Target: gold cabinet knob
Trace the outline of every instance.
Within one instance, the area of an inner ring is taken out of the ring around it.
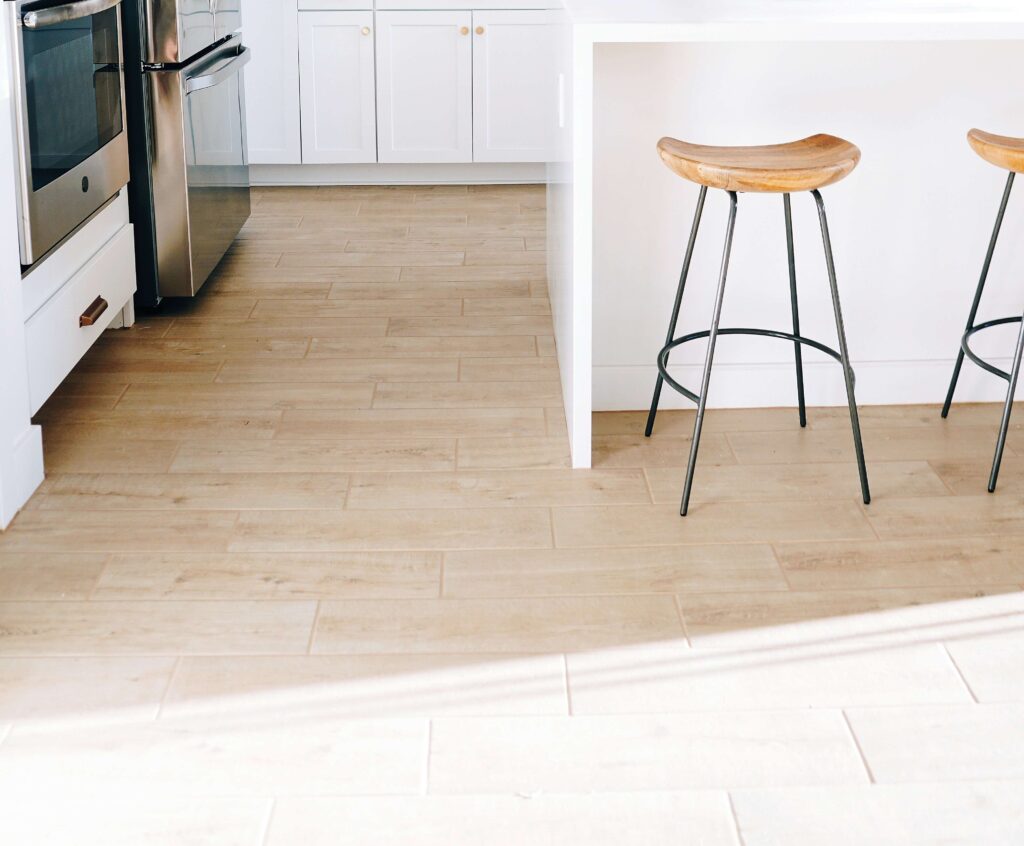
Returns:
[[[469,27],[463,26],[460,30],[460,34],[464,36],[468,35],[470,31]]]
[[[367,36],[371,34],[371,28],[369,27],[363,27],[361,31],[362,35]]]
[[[485,28],[482,26],[478,26],[475,31],[477,35],[483,35],[485,32]]]

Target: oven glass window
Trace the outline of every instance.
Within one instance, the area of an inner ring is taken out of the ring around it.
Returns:
[[[121,80],[117,7],[93,15],[35,29],[22,28],[26,86],[26,100],[33,190],[38,190],[87,159],[122,131]]]

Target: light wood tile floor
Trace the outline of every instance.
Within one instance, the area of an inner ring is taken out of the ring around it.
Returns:
[[[643,413],[597,415],[594,471],[571,472],[546,288],[544,189],[509,187],[257,189],[252,220],[198,300],[167,305],[101,340],[41,412],[49,477],[0,542],[0,842],[14,844],[498,844],[704,844],[1016,844],[1024,839],[1024,439],[1014,428],[997,496],[983,491],[999,409],[964,405],[944,424],[933,407],[863,409],[874,504],[860,505],[845,409],[812,409],[804,432],[789,408],[709,413],[690,517],[676,515],[693,412],[663,412],[654,439],[642,438]]]

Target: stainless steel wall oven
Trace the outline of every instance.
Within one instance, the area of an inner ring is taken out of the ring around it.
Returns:
[[[13,49],[15,124],[19,166],[21,264],[32,265],[121,190],[129,179],[128,147],[124,107],[125,96],[119,0],[83,0],[61,3],[50,0],[10,0],[4,3]]]

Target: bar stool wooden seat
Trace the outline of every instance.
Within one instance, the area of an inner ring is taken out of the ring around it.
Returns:
[[[997,135],[973,128],[968,134],[968,141],[973,150],[984,160],[1002,169],[1019,173],[1024,171],[1024,139]]]
[[[1024,139],[997,135],[972,128],[967,137],[969,145],[984,160],[1004,170],[1009,171],[993,231],[961,343],[947,395],[941,414],[944,419],[948,416],[965,356],[985,370],[1007,381],[1008,388],[988,486],[989,493],[995,491],[1007,436],[1015,393],[1024,354],[1024,316],[1003,317],[977,324],[975,322],[1009,201],[1016,173],[1024,173]],[[1017,323],[1022,324],[1010,373],[984,360],[970,349],[970,340],[975,333],[997,326]]]
[[[658,152],[664,163],[676,174],[701,186],[665,343],[657,358],[658,374],[645,434],[651,437],[662,390],[665,383],[698,405],[680,511],[680,515],[687,515],[717,339],[721,335],[756,335],[790,340],[794,343],[800,426],[807,426],[801,347],[810,346],[836,359],[843,368],[863,501],[870,504],[870,494],[854,388],[855,378],[850,364],[825,208],[819,189],[839,181],[853,171],[860,159],[860,150],[848,141],[822,133],[792,143],[746,147],[698,145],[666,137],[658,142]],[[740,193],[782,193],[789,265],[792,332],[755,328],[723,328],[719,326]],[[810,191],[817,205],[838,336],[839,350],[800,335],[791,203],[791,193]],[[724,250],[710,329],[675,337],[687,277],[709,187],[727,191],[731,200]],[[707,337],[708,342],[699,394],[683,386],[667,372],[670,352],[683,344]]]
[[[664,137],[658,144],[659,154],[666,165],[677,174],[695,183],[728,191],[770,193],[791,193],[819,189],[839,181],[850,173],[860,161],[860,151],[855,145],[834,136],[819,134],[796,142],[763,146],[729,147],[698,145]]]

